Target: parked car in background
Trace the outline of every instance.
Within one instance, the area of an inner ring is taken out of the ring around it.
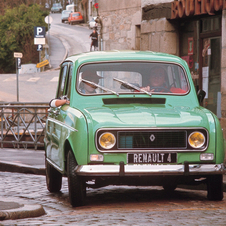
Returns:
[[[47,187],[50,192],[60,192],[62,183],[62,176],[68,176],[69,199],[72,206],[79,206],[84,204],[87,187],[97,188],[109,185],[162,186],[164,190],[170,194],[175,190],[178,185],[184,184],[198,185],[202,183],[207,185],[207,199],[212,200],[223,200],[223,175],[225,171],[224,159],[225,151],[225,143],[221,126],[217,116],[201,105],[206,92],[200,90],[197,95],[189,68],[186,62],[177,56],[149,51],[116,51],[109,51],[93,52],[78,54],[67,58],[61,65],[56,98],[70,99],[70,103],[57,107],[51,107],[48,111],[44,141],[45,145],[46,177]]]
[[[74,13],[70,13],[68,20],[69,24],[72,25],[76,23],[82,23],[83,21],[83,17],[81,13],[79,12],[72,12]]]
[[[61,14],[61,21],[62,23],[67,22],[68,22],[68,19],[70,15],[71,12],[72,14],[72,11],[68,10],[63,10]]]
[[[62,9],[61,3],[53,3],[53,5],[51,9],[51,13],[61,13]]]
[[[88,23],[90,29],[92,29],[96,27],[97,27],[97,25],[96,21],[95,21],[97,17],[92,17],[92,18]]]

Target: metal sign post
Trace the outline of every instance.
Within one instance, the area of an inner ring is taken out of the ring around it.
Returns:
[[[18,73],[18,69],[21,69],[21,59],[23,56],[23,54],[22,53],[14,52],[14,58],[16,58],[16,68],[17,82],[17,102],[19,102],[19,80]]]
[[[19,82],[18,73],[17,60],[19,58],[16,58],[16,72],[17,86],[17,102],[19,102]]]

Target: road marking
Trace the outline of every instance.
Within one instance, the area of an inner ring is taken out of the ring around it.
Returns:
[[[31,78],[26,81],[32,82],[35,82],[39,80],[41,78],[39,77],[33,77],[35,78]]]
[[[54,77],[49,81],[54,82],[58,82],[58,77]]]
[[[17,79],[15,78],[8,78],[2,81],[6,82],[11,81],[15,81]]]

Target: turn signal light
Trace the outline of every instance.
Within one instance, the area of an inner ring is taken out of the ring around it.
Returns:
[[[103,155],[97,154],[91,154],[90,157],[90,161],[103,161]]]
[[[212,153],[202,153],[200,156],[200,160],[209,161],[214,159],[214,154]]]

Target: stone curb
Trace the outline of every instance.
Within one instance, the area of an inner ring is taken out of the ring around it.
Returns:
[[[0,171],[5,172],[13,172],[22,173],[31,174],[42,175],[46,175],[45,170],[45,168],[40,168],[32,166],[25,165],[21,164],[15,164],[10,162],[0,161]]]
[[[43,215],[47,213],[45,212],[44,208],[41,205],[37,204],[33,204],[35,205],[24,205],[21,207],[15,209],[5,210],[0,211],[0,218],[1,222],[2,220],[13,219],[11,220],[18,219],[34,217],[38,217]]]

